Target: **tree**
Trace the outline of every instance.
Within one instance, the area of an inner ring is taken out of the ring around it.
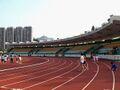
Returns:
[[[93,27],[92,25],[91,31],[94,31],[95,29],[94,25]]]
[[[39,40],[35,38],[33,38],[33,41],[39,42]]]

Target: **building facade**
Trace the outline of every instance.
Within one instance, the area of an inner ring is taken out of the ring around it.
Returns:
[[[14,28],[12,27],[8,27],[5,32],[5,42],[11,43],[14,42]]]
[[[0,28],[0,50],[6,49],[5,48],[5,28],[1,27]]]
[[[20,42],[25,43],[33,41],[32,40],[32,27],[31,26],[23,27],[19,27],[21,26],[15,28],[11,27],[7,27],[6,30],[4,27],[0,27],[0,49],[5,49],[5,46],[9,46],[9,44],[16,43],[22,43]]]
[[[27,42],[31,42],[32,40],[32,27],[28,26],[30,27],[24,27],[23,32],[23,34],[22,41],[26,43]]]
[[[14,42],[18,42],[16,43],[22,42],[22,36],[23,28],[21,27],[16,27],[14,30]]]

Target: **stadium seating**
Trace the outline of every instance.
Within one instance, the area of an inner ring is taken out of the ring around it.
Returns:
[[[57,56],[72,55],[72,54],[76,55],[74,54],[78,55],[82,53],[87,54],[95,53],[98,54],[111,55],[113,54],[120,55],[120,41],[118,40],[110,40],[108,41],[103,42],[99,43],[95,43],[83,44],[78,45],[66,46],[62,47],[64,46],[52,47],[34,47],[30,48],[32,47],[26,48],[13,48],[9,50],[10,53],[21,54],[31,55],[35,55],[35,54],[39,56]],[[117,49],[114,50],[114,48],[116,48],[117,46]]]

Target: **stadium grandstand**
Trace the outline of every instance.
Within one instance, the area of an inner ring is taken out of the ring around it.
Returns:
[[[29,43],[11,44],[7,45],[8,48],[7,53],[11,53],[24,55],[35,56],[60,56],[75,57],[79,57],[81,52],[87,55],[88,56],[92,53],[98,54],[101,58],[104,57],[102,58],[106,57],[106,56],[111,58],[111,55],[117,55],[118,59],[119,58],[120,52],[120,16],[115,16],[111,15],[107,23],[104,23],[100,26],[102,27],[94,28],[93,30],[89,31],[87,31],[83,34],[76,36],[70,37],[68,38],[51,41],[36,43]]]
[[[120,16],[111,16],[108,20],[108,22],[103,24],[100,28],[95,28],[80,35],[58,40],[44,42],[34,43],[20,43],[8,44],[6,45],[7,49],[8,50],[1,55],[0,70],[0,90],[120,90],[120,62],[119,64],[120,56]],[[84,63],[81,61],[84,60]]]

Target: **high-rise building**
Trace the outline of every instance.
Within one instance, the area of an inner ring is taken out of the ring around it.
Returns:
[[[11,43],[14,42],[14,28],[12,27],[8,27],[5,32],[5,42]]]
[[[32,40],[32,27],[28,26],[29,27],[24,27],[23,31],[23,35],[22,40],[24,42],[31,42]]]
[[[0,49],[4,49],[5,47],[5,28],[0,27]]]
[[[23,28],[21,27],[16,27],[14,30],[14,42],[18,42],[16,43],[22,42],[22,36]]]
[[[8,27],[5,29],[4,27],[0,27],[0,49],[4,49],[5,47],[5,43],[7,47],[8,45],[9,47],[9,43],[12,44],[10,43],[17,42],[15,43],[26,42],[24,43],[28,42],[31,42],[32,40],[32,27],[29,26],[25,27],[24,28],[19,26],[19,27],[14,28],[12,27]]]

